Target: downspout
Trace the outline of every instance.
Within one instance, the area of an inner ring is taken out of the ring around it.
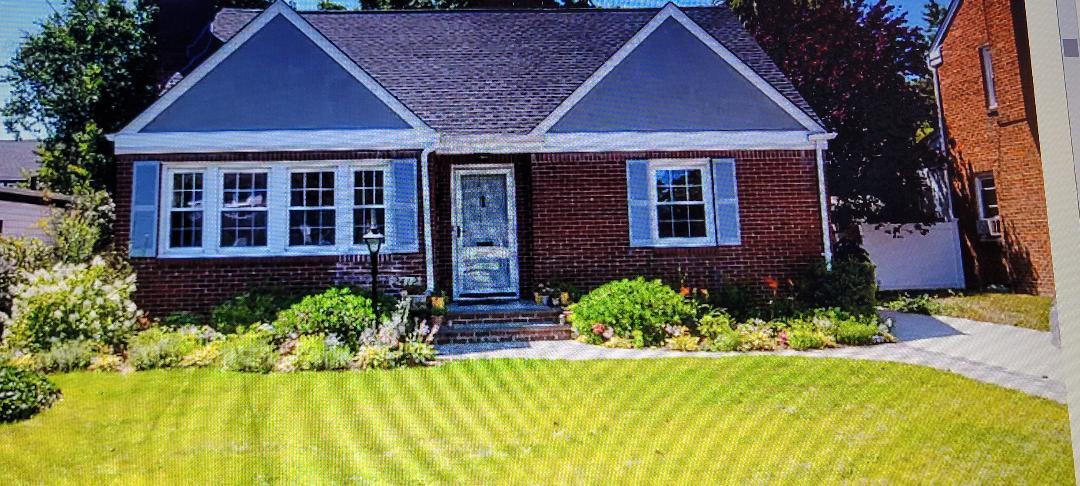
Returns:
[[[429,295],[433,293],[435,289],[432,232],[432,217],[430,185],[430,180],[429,159],[434,150],[433,146],[423,149],[420,156],[421,164],[423,201],[424,211],[423,219],[424,229],[425,273],[426,291]]]
[[[836,133],[827,133],[825,134],[816,134],[809,137],[810,141],[814,143],[816,155],[816,165],[818,182],[819,202],[819,208],[821,219],[823,250],[823,256],[825,259],[827,268],[831,269],[832,259],[832,246],[830,230],[829,206],[824,167],[824,152],[827,147],[828,140],[835,139]]]

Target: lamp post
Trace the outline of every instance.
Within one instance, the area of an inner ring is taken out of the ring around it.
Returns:
[[[382,245],[385,240],[385,235],[379,232],[377,225],[372,224],[369,229],[362,237],[363,240],[368,249],[371,262],[371,296],[373,313],[377,324],[379,323],[378,306],[378,255]]]

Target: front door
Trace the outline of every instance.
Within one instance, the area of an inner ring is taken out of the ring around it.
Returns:
[[[454,169],[454,209],[453,213],[454,261],[454,299],[465,299],[516,298],[518,294],[518,273],[513,171],[511,166],[485,168]]]

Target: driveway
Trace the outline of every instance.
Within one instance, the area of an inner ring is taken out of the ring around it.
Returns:
[[[901,342],[874,346],[854,347],[799,352],[787,350],[765,354],[770,354],[893,361],[931,367],[956,373],[980,381],[994,384],[1064,403],[1065,389],[1062,378],[1062,353],[1051,342],[1050,333],[1002,325],[977,322],[959,318],[885,312],[896,320],[895,334]],[[458,344],[438,346],[442,359],[517,358],[583,360],[596,359],[630,359],[688,357],[717,357],[744,353],[679,352],[662,349],[611,349],[569,341],[540,341],[484,344]]]

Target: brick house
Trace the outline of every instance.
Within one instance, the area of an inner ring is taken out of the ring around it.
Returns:
[[[640,275],[713,288],[733,282],[760,282],[764,276],[794,277],[830,253],[822,162],[830,135],[800,95],[725,7],[679,9],[671,3],[661,9],[297,13],[280,0],[264,11],[226,9],[217,14],[209,29],[222,45],[126,127],[112,136],[118,156],[117,241],[129,244],[131,260],[138,273],[138,303],[152,314],[180,310],[201,311],[252,287],[315,288],[344,283],[366,284],[370,260],[359,237],[373,228],[387,237],[379,262],[388,286],[410,284],[445,291],[458,302],[518,299],[531,294],[537,283],[559,280],[587,289],[613,279]]]
[[[936,76],[941,141],[950,156],[954,210],[959,221],[968,283],[970,287],[1003,285],[1020,292],[1045,295],[1054,295],[1054,283],[1034,98],[1024,2],[1020,0],[954,0],[931,48],[930,63]]]

